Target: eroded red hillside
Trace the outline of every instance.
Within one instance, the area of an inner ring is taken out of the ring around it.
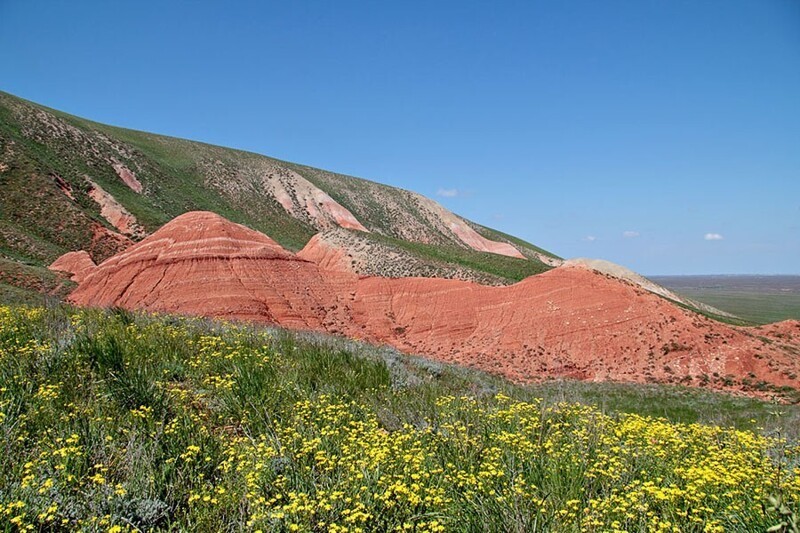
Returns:
[[[52,270],[69,274],[71,280],[80,283],[97,267],[88,252],[82,250],[67,253],[61,256],[48,267]]]
[[[390,344],[403,351],[478,368],[522,381],[558,376],[597,380],[680,382],[726,387],[761,381],[777,386],[798,386],[798,339],[784,331],[735,329],[684,310],[640,288],[580,266],[563,266],[507,287],[488,287],[465,281],[424,278],[360,278],[350,272],[336,269],[335,251],[326,251],[323,267],[285,251],[269,237],[204,211],[180,216],[144,240],[102,263],[84,279],[69,298],[79,305],[112,306],[261,321],[292,328],[312,329]],[[781,342],[772,342],[777,332]]]
[[[356,279],[352,274],[327,272],[323,275],[315,264],[301,259],[282,248],[269,237],[208,212],[191,212],[178,217],[139,243],[102,263],[70,296],[70,300],[80,305],[99,306],[113,306],[272,322],[293,328],[324,329],[333,326],[334,321],[346,321],[348,317],[336,313],[337,301],[345,296]]]

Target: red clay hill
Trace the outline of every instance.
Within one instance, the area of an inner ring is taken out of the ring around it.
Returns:
[[[81,282],[69,299],[78,305],[109,306],[259,321],[294,328],[322,331],[394,346],[402,351],[487,370],[521,382],[551,377],[569,377],[594,380],[673,382],[729,388],[765,387],[800,386],[800,322],[794,321],[763,329],[730,327],[683,309],[643,289],[582,266],[562,266],[507,287],[491,287],[458,280],[423,278],[365,278],[337,268],[337,261],[325,261],[325,269],[313,261],[288,252],[267,236],[208,212],[191,212],[178,217],[150,236],[90,270],[82,263]]]

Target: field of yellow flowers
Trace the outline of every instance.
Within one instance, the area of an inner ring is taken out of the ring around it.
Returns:
[[[0,307],[0,522],[2,530],[179,531],[589,531],[718,532],[789,531],[800,501],[800,445],[779,426],[758,430],[759,420],[728,426],[664,418],[589,405],[517,387],[484,376],[394,354],[364,354],[364,347],[260,328],[195,319],[64,308]],[[780,408],[751,401],[746,408],[765,419]],[[705,413],[725,422],[724,411]]]

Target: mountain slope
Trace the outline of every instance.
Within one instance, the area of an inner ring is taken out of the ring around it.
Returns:
[[[340,267],[338,258],[327,254],[319,264],[288,252],[266,236],[209,212],[190,212],[174,219],[155,233],[86,273],[83,263],[83,280],[68,299],[77,304],[250,320],[336,334],[391,345],[403,351],[496,373],[520,382],[550,377],[567,377],[593,380],[701,383],[715,377],[715,387],[744,387],[759,381],[767,388],[798,387],[800,323],[786,323],[770,338],[770,330],[753,331],[728,327],[686,310],[632,284],[579,265],[565,265],[506,287],[491,287],[460,280],[413,278],[361,277]]]
[[[44,267],[67,251],[86,250],[96,264],[136,242],[178,215],[191,210],[209,210],[270,235],[287,250],[300,250],[318,232],[336,232],[341,243],[372,256],[365,274],[458,277],[491,284],[506,284],[548,269],[561,261],[551,253],[460,218],[431,200],[409,191],[232,149],[103,125],[55,111],[0,92],[0,254],[11,260]],[[381,261],[379,251],[392,249],[399,262]],[[355,260],[355,269],[366,262]]]
[[[286,249],[312,255],[336,248],[341,265],[360,275],[392,277],[436,277],[466,280],[488,285],[508,285],[562,264],[560,257],[517,238],[456,216],[435,202],[416,193],[369,181],[237,150],[99,124],[43,107],[0,91],[0,259],[0,283],[27,291],[53,286],[48,272],[42,269],[66,252],[86,251],[96,264],[137,242],[177,216],[191,210],[208,210],[269,235]],[[21,265],[41,279],[26,276],[23,284],[16,273]],[[0,292],[1,297],[16,301],[17,289]],[[64,291],[48,290],[49,294],[60,295]]]

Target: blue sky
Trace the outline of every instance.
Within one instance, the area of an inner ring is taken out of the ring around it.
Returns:
[[[463,216],[519,236],[566,257],[601,257],[649,274],[752,273],[800,273],[800,3],[794,0],[487,2],[147,2],[0,0],[0,90],[101,122],[236,147],[407,188],[432,197]]]

